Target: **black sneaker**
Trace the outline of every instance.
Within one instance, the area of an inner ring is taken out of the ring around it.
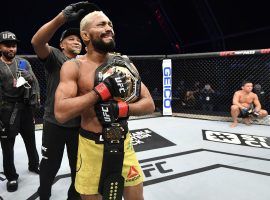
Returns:
[[[11,180],[13,181],[8,181],[6,185],[8,193],[9,192],[13,192],[17,190],[18,188],[18,181],[16,180]]]
[[[34,173],[39,174],[40,171],[38,167],[33,167],[35,168],[29,167],[28,169],[29,171]]]

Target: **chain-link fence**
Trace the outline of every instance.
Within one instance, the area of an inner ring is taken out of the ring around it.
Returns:
[[[162,112],[162,95],[163,87],[162,76],[163,78],[162,69],[162,60],[165,59],[165,55],[155,55],[153,56],[130,56],[130,58],[138,70],[140,74],[142,81],[150,91],[155,102],[156,110],[156,112]]]
[[[173,113],[177,113],[181,116],[187,117],[204,118],[203,116],[207,116],[207,119],[216,119],[217,116],[229,117],[233,94],[237,90],[241,89],[241,83],[245,80],[251,81],[254,85],[254,92],[258,95],[263,108],[270,112],[270,51],[268,49],[264,50],[236,51],[193,54],[165,55],[137,56],[129,56],[140,73],[143,82],[149,89],[155,102],[157,112],[162,112],[163,88],[162,59],[168,58],[172,60],[172,107]],[[24,56],[31,64],[34,72],[39,80],[41,92],[41,109],[36,115],[37,119],[41,119],[43,114],[44,108],[46,85],[44,69],[41,62],[34,56]]]
[[[174,112],[189,113],[203,115],[226,116],[230,116],[230,109],[234,92],[241,89],[241,85],[244,80],[247,80],[252,82],[254,86],[253,92],[257,94],[264,109],[270,111],[270,105],[269,100],[270,96],[270,55],[262,53],[260,50],[248,51],[228,52],[198,54],[176,55],[168,56],[172,59],[173,71],[173,95],[174,103],[172,107]]]

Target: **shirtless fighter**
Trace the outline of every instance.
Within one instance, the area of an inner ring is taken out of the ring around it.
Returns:
[[[75,60],[68,61],[61,67],[60,83],[56,91],[55,98],[55,109],[56,119],[62,123],[81,114],[81,131],[80,129],[76,179],[75,184],[76,190],[80,193],[83,200],[89,200],[106,199],[122,199],[122,194],[125,200],[143,200],[143,176],[142,171],[135,154],[131,141],[131,137],[128,130],[127,119],[129,115],[143,115],[152,113],[155,107],[151,96],[147,88],[139,79],[137,70],[127,57],[108,53],[113,51],[115,46],[113,25],[107,16],[101,11],[94,11],[83,18],[80,24],[81,37],[87,48],[87,52],[83,59],[79,58]],[[131,71],[128,77],[121,69]]]
[[[251,118],[252,116],[262,118],[268,115],[267,111],[262,109],[261,110],[261,105],[257,95],[256,94],[252,92],[253,86],[253,84],[249,81],[244,81],[242,84],[242,89],[238,91],[235,92],[233,98],[233,104],[231,107],[231,115],[233,119],[233,124],[232,122],[231,127],[236,127],[238,123],[237,119],[238,117],[243,118],[243,120],[246,125],[250,125],[252,123]]]

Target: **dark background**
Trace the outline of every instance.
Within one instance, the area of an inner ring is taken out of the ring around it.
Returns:
[[[112,20],[116,34],[117,51],[129,55],[170,54],[219,51],[229,50],[257,49],[270,47],[270,29],[269,10],[267,1],[258,0],[254,1],[234,0],[144,0],[123,1],[117,0],[93,0],[109,17]],[[42,0],[14,1],[10,0],[8,1],[1,1],[0,14],[0,31],[8,30],[14,32],[21,41],[19,45],[18,54],[34,54],[30,41],[35,32],[45,23],[50,20],[69,4],[78,1],[64,0]],[[77,21],[62,27],[50,42],[51,45],[58,46],[60,34],[66,27],[70,26],[74,27],[79,25],[79,21]]]

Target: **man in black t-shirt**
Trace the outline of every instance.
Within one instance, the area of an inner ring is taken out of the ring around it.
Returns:
[[[68,6],[54,18],[39,29],[33,37],[31,42],[37,55],[44,63],[47,81],[46,100],[45,107],[42,144],[42,160],[40,164],[40,185],[38,191],[41,200],[49,199],[51,195],[51,190],[54,179],[60,167],[64,149],[66,145],[70,168],[72,181],[68,193],[68,199],[73,200],[81,198],[76,191],[74,185],[76,170],[77,153],[78,143],[78,132],[80,125],[80,118],[73,119],[63,124],[58,123],[55,118],[54,109],[54,101],[55,91],[58,85],[60,76],[60,70],[63,63],[68,60],[75,58],[80,52],[82,47],[80,37],[79,29],[68,29],[63,32],[60,39],[60,44],[61,52],[59,49],[49,46],[48,42],[53,36],[56,31],[64,24],[72,20],[76,20],[84,10],[84,8],[89,7],[90,3],[86,2],[79,2]]]
[[[0,136],[3,158],[3,165],[4,173],[7,179],[7,190],[10,192],[16,191],[18,187],[18,176],[14,163],[14,146],[16,135],[20,133],[24,141],[26,148],[29,161],[28,166],[29,171],[36,173],[39,173],[38,164],[39,166],[39,158],[36,147],[34,124],[33,108],[39,101],[39,85],[37,80],[28,61],[22,58],[16,56],[17,50],[17,45],[18,41],[14,33],[7,31],[0,33],[0,49],[1,53],[0,62]]]

